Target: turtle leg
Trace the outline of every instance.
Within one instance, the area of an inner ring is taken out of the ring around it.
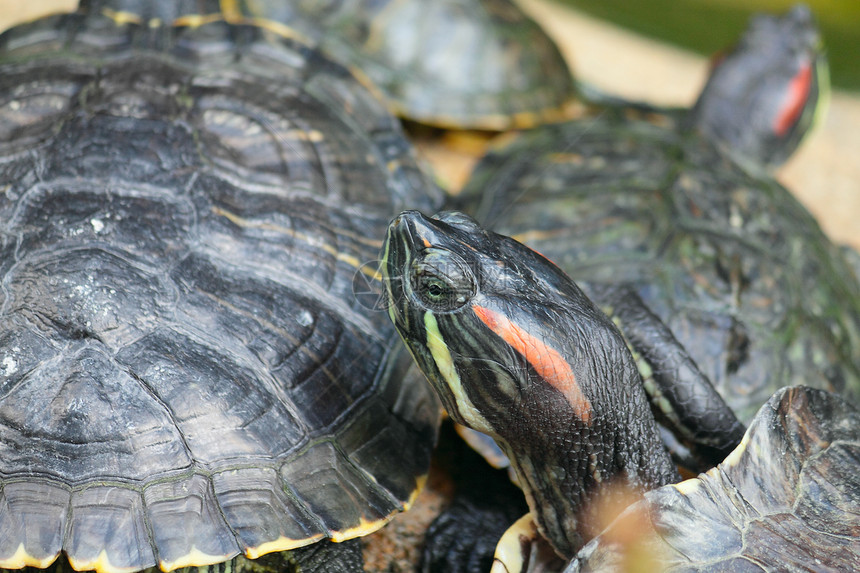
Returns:
[[[322,541],[300,548],[287,551],[270,553],[253,560],[239,556],[228,562],[213,566],[181,570],[181,573],[364,573],[361,539],[353,539],[339,543]],[[161,573],[157,568],[150,573]]]
[[[454,496],[449,506],[436,518],[427,531],[419,569],[423,573],[487,573],[492,565],[497,542],[508,527],[528,509],[523,493],[510,480],[506,470],[493,468],[480,456],[455,435],[452,424],[443,424],[436,461],[453,478],[455,490]]]
[[[491,573],[512,573],[550,571],[559,571],[564,565],[563,560],[557,556],[547,540],[540,533],[531,513],[526,513],[505,531],[498,543],[495,551]]]
[[[655,415],[659,422],[669,428],[688,449],[700,467],[688,468],[693,471],[703,471],[721,462],[742,440],[745,428],[668,327],[650,310],[630,286],[589,285],[590,293],[604,308],[623,333],[634,356]]]
[[[364,571],[361,539],[353,539],[338,543],[322,541],[306,547],[294,550],[289,553],[289,559],[296,564],[298,573],[360,573]]]

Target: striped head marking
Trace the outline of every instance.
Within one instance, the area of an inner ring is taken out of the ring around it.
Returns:
[[[779,165],[789,156],[818,120],[826,107],[829,88],[828,66],[821,39],[813,15],[806,6],[798,5],[782,16],[760,15],[752,18],[746,31],[737,45],[717,61],[701,94],[691,113],[690,122],[696,128],[742,157],[770,166]]]
[[[418,364],[440,396],[448,412],[459,421],[482,431],[487,431],[486,424],[463,390],[457,367],[446,337],[440,330],[439,319],[455,325],[458,321],[457,314],[477,293],[476,277],[466,261],[455,252],[441,246],[436,227],[431,221],[416,211],[406,211],[394,220],[389,227],[382,251],[382,268],[383,286],[387,299],[389,316]]]
[[[592,406],[579,387],[571,366],[557,350],[504,315],[474,303],[472,308],[478,318],[493,332],[524,357],[542,380],[563,394],[578,417],[587,424],[591,421]]]
[[[541,256],[513,240],[483,230],[473,220],[459,213],[442,213],[431,219],[413,211],[406,211],[391,223],[383,249],[383,281],[389,304],[389,314],[416,361],[439,394],[450,415],[457,421],[496,437],[505,433],[503,425],[510,424],[511,408],[523,403],[524,395],[534,402],[539,394],[548,392],[564,400],[582,424],[590,424],[593,406],[577,381],[576,368],[568,360],[566,313],[547,313],[557,295],[569,303],[568,293],[559,294],[556,282],[567,281],[575,295],[587,300],[569,280],[556,278],[561,272]],[[552,277],[550,281],[534,279],[548,274]]]

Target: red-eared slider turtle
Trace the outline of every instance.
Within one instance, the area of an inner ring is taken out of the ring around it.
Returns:
[[[0,41],[0,278],[0,568],[47,567],[63,552],[74,569],[117,573],[157,566],[164,570],[222,562],[240,553],[251,558],[328,539],[345,540],[371,532],[409,505],[428,470],[438,417],[438,402],[429,387],[403,376],[410,362],[385,314],[366,308],[353,294],[354,279],[377,254],[387,221],[407,205],[437,209],[442,195],[420,174],[397,120],[343,68],[302,45],[258,27],[187,21],[189,26],[168,27],[151,20],[139,26],[94,12],[62,16],[7,31]],[[266,566],[290,570],[281,553]],[[324,560],[322,571],[345,570]]]
[[[314,37],[326,53],[358,70],[380,89],[399,115],[418,122],[446,127],[501,130],[514,126],[523,127],[569,117],[575,96],[574,83],[566,63],[552,40],[512,0],[388,0],[376,2],[354,0],[339,3],[241,2],[246,14],[260,14],[267,19],[285,22]]]
[[[312,2],[229,0],[199,2],[185,0],[173,3],[163,2],[144,17],[173,21],[189,14],[207,15],[234,23],[253,23],[319,47],[332,58],[348,67],[382,94],[395,112],[405,118],[434,126],[494,130],[528,126],[571,117],[576,92],[571,74],[555,43],[511,0],[407,0]],[[122,15],[138,21],[142,15],[138,8]]]
[[[530,509],[530,517],[560,556],[570,560],[631,497],[677,481],[677,472],[661,439],[634,359],[621,332],[558,267],[519,242],[485,230],[463,214],[447,212],[430,219],[413,210],[402,214],[391,223],[382,254],[383,279],[390,305],[388,314],[455,421],[491,435],[511,460]],[[819,390],[794,390],[778,393],[755,420],[744,440],[712,474],[654,492],[647,502],[657,507],[649,513],[659,534],[686,559],[687,572],[719,553],[756,555],[765,539],[773,543],[770,550],[778,556],[785,547],[798,567],[851,570],[860,565],[860,539],[857,535],[857,518],[860,507],[860,415],[839,398]],[[821,540],[836,552],[807,547]],[[513,549],[520,549],[521,541],[514,530]],[[700,535],[710,526],[713,537]],[[691,397],[700,389],[689,387]]]
[[[823,84],[820,43],[809,11],[799,6],[782,17],[756,17],[735,51],[722,58],[692,112],[675,114],[658,110],[610,109],[595,117],[530,131],[490,153],[478,166],[464,192],[461,207],[488,227],[521,240],[558,264],[587,290],[599,284],[628,282],[676,336],[742,420],[749,420],[763,402],[781,385],[805,384],[838,392],[857,402],[860,398],[860,284],[840,251],[829,241],[811,215],[787,191],[764,172],[762,165],[780,161],[793,148],[812,120]],[[624,330],[629,338],[640,334]]]

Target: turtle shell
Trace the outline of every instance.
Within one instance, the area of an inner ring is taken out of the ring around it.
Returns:
[[[438,420],[438,404],[427,385],[403,375],[410,363],[385,313],[355,295],[355,286],[376,283],[373,266],[388,219],[408,205],[436,209],[442,195],[421,175],[395,118],[343,68],[299,44],[263,29],[217,22],[173,29],[151,21],[142,26],[96,14],[57,17],[11,30],[0,38],[0,278],[0,567],[47,566],[64,550],[73,568],[111,572],[210,564],[241,553],[251,557],[327,539],[342,540],[371,532],[409,504],[427,472]]]
[[[282,23],[315,42],[329,55],[356,70],[382,92],[397,113],[411,120],[443,127],[499,130],[558,120],[571,116],[576,94],[571,74],[558,48],[539,26],[511,0],[387,0],[379,1],[353,0],[335,3],[257,2],[245,1],[223,6],[227,19],[260,17],[270,22]]]
[[[704,138],[680,132],[667,115],[656,115],[649,120],[607,112],[595,118],[542,128],[509,141],[483,158],[463,193],[463,208],[470,209],[483,224],[498,232],[514,236],[553,260],[580,284],[630,282],[645,302],[665,322],[741,419],[748,420],[776,389],[788,384],[804,384],[837,392],[860,404],[860,285],[844,255],[826,237],[813,217],[777,182],[753,166],[741,165]]]
[[[763,406],[751,424],[741,445],[719,466],[696,478],[653,490],[619,516],[608,529],[584,547],[565,573],[592,571],[628,571],[629,558],[663,572],[716,571],[855,571],[860,569],[860,474],[857,470],[860,457],[860,413],[837,395],[806,387],[782,388]]]

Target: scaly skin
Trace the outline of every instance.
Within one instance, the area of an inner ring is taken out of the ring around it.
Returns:
[[[405,212],[390,225],[383,253],[383,275],[390,302],[389,313],[412,354],[441,397],[450,414],[457,422],[492,435],[511,459],[539,528],[562,557],[572,557],[585,540],[597,533],[598,521],[592,512],[615,494],[608,484],[638,493],[679,479],[661,441],[634,360],[617,328],[558,268],[537,253],[511,239],[487,232],[460,213],[446,213],[431,221],[416,212]]]

